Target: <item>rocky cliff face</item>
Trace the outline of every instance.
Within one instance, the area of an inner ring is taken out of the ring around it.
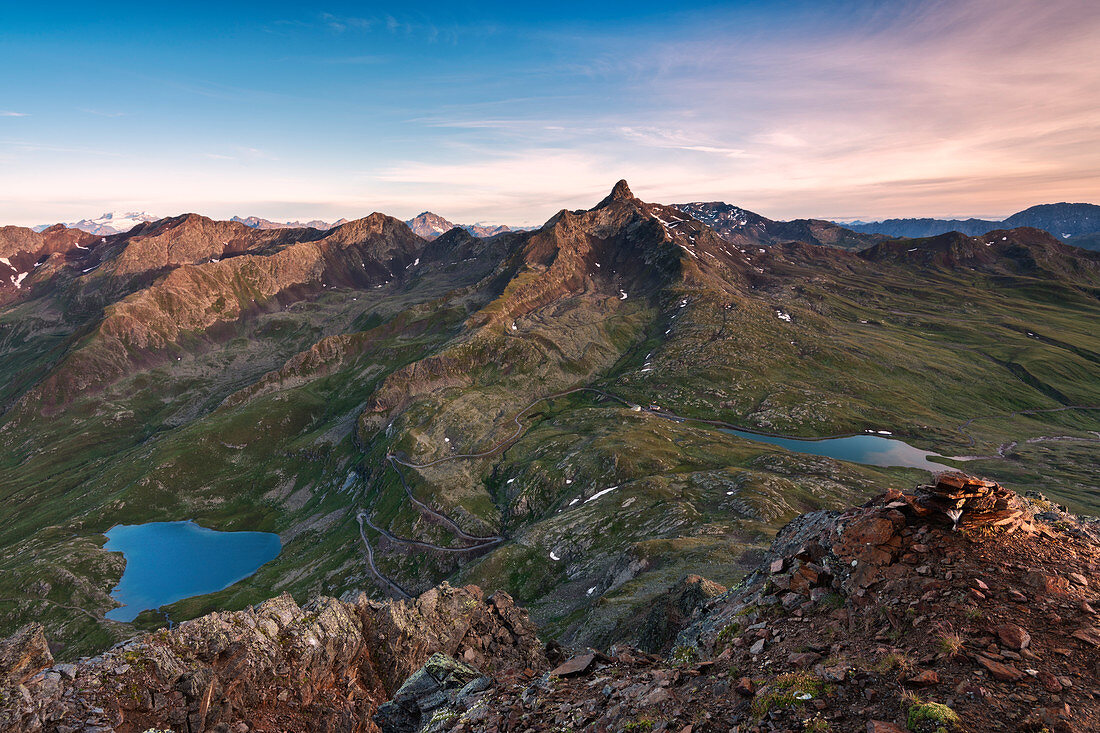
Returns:
[[[320,597],[301,607],[286,595],[239,613],[217,613],[120,644],[102,655],[73,664],[54,664],[40,626],[31,625],[0,645],[0,731],[143,731],[152,728],[183,732],[273,730],[304,731],[377,731],[371,718],[379,703],[389,698],[408,676],[436,652],[459,658],[494,674],[513,672],[530,677],[547,666],[542,647],[525,613],[503,592],[486,598],[477,587],[453,588],[443,585],[410,602],[382,603],[361,599],[353,603]]]

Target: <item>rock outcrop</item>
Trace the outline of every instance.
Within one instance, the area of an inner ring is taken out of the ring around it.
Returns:
[[[30,626],[0,645],[0,730],[69,733],[80,730],[133,732],[156,728],[188,733],[204,731],[377,731],[371,719],[378,705],[393,694],[405,679],[435,653],[477,661],[494,674],[520,670],[531,676],[547,666],[542,647],[526,614],[503,592],[486,598],[476,586],[453,588],[443,584],[410,602],[379,603],[362,598],[353,604],[321,597],[301,607],[285,595],[244,611],[213,614],[122,643],[102,655],[73,664],[53,665],[40,627]]]

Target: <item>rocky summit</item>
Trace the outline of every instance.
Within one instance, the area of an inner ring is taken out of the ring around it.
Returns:
[[[695,576],[669,589],[666,601],[652,610],[675,639],[659,655],[622,642],[601,650],[542,643],[527,615],[503,592],[486,598],[478,588],[441,586],[405,602],[317,598],[301,607],[286,595],[234,613],[216,613],[121,643],[96,657],[55,664],[40,625],[32,624],[0,644],[1,722],[10,731],[363,731],[406,733],[493,731],[845,731],[872,732],[1051,731],[1085,733],[1100,727],[1100,572],[1100,524],[1057,510],[1044,497],[1024,498],[990,481],[950,472],[912,492],[890,491],[854,509],[805,513],[782,528],[755,570],[729,591]],[[961,493],[1007,502],[1027,517],[1022,523],[1009,522]],[[928,509],[953,494],[968,522],[952,522],[954,509]]]

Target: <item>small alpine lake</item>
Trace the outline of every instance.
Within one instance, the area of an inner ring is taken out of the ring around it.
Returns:
[[[189,597],[219,591],[249,576],[281,552],[280,536],[271,533],[246,531],[223,532],[202,527],[192,521],[176,521],[128,525],[117,525],[106,532],[105,550],[122,552],[127,562],[120,583],[112,591],[111,596],[124,605],[106,612],[106,618],[117,621],[131,622],[142,610],[153,609]]]
[[[864,464],[885,467],[908,467],[934,471],[951,470],[950,466],[938,463],[929,458],[947,458],[936,453],[915,448],[900,440],[876,435],[857,435],[835,438],[813,439],[803,439],[773,436],[722,427],[722,431],[748,440],[776,445],[794,452],[815,455]]]

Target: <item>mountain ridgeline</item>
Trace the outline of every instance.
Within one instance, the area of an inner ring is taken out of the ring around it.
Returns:
[[[538,229],[476,233],[425,217],[426,231],[380,213],[327,228],[258,226],[189,214],[139,224],[126,232],[103,237],[64,227],[0,231],[0,636],[37,619],[61,660],[96,652],[134,633],[221,609],[236,610],[288,592],[301,604],[318,595],[344,599],[416,596],[444,581],[506,592],[528,608],[545,636],[595,646],[630,637],[662,593],[691,573],[731,587],[756,564],[778,528],[802,512],[846,506],[887,490],[909,488],[927,475],[922,468],[837,461],[732,434],[730,427],[803,438],[885,432],[1020,489],[1038,488],[1073,511],[1097,512],[1096,406],[1100,406],[1100,257],[1030,227],[902,240],[860,233],[822,221],[775,222],[724,204],[663,205],[641,201],[622,183],[591,209],[559,211]],[[274,531],[283,545],[278,557],[230,588],[142,612],[132,624],[106,620],[125,560],[102,547],[109,527],[188,518],[212,529]]]
[[[985,220],[972,218],[964,220],[946,220],[926,218],[891,219],[875,222],[854,222],[841,225],[850,230],[866,234],[876,234],[894,237],[928,237],[955,231],[971,236],[984,234],[995,229],[1008,229],[1027,227],[1044,230],[1064,242],[1088,249],[1098,249],[1100,236],[1100,206],[1086,203],[1058,203],[1036,205],[1012,215],[1001,221]]]

